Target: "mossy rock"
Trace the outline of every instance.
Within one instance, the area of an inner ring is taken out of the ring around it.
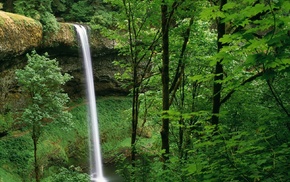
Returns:
[[[40,22],[34,19],[17,14],[0,11],[0,59],[10,60],[11,57],[16,57],[30,51],[34,49],[39,50],[50,52],[57,55],[60,54],[69,54],[72,52],[78,53],[78,43],[76,34],[72,23],[58,23],[59,29],[55,32],[43,35],[43,28]],[[91,51],[93,52],[93,56],[102,56],[108,54],[117,53],[114,49],[114,41],[108,39],[103,36],[98,32],[91,30],[89,32],[90,37]],[[1,66],[1,60],[0,63]]]
[[[59,23],[59,27],[58,31],[47,35],[44,38],[43,33],[43,28],[40,22],[31,18],[16,14],[0,11],[0,58],[7,58],[16,57],[30,51],[34,49],[44,49],[55,48],[60,46],[71,47],[77,47],[77,42],[75,33],[73,28],[73,24],[65,23]]]
[[[3,57],[10,55],[16,56],[25,53],[27,50],[32,49],[40,45],[42,40],[42,24],[37,21],[31,18],[26,17],[21,15],[4,12],[0,10],[0,56]]]
[[[78,46],[76,38],[76,34],[74,30],[73,24],[67,23],[59,23],[59,30],[58,28],[57,32],[51,33],[44,38],[43,43],[41,46],[42,47],[48,48],[51,47],[57,47],[61,45],[63,46],[72,47],[76,47]]]

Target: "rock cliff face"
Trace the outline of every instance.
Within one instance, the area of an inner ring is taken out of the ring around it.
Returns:
[[[0,11],[0,109],[15,107],[21,103],[21,92],[17,83],[14,72],[17,69],[23,68],[27,62],[26,55],[29,52],[34,49],[40,54],[41,54],[47,51],[51,58],[55,58],[59,61],[63,71],[68,73],[75,77],[64,87],[71,97],[78,97],[84,95],[84,77],[82,60],[80,56],[77,38],[74,29],[73,24],[65,23],[60,23],[60,27],[59,31],[44,38],[43,37],[41,24],[33,19],[19,15]],[[94,72],[95,89],[97,95],[118,95],[128,93],[128,90],[121,87],[121,83],[114,78],[114,74],[120,71],[120,68],[114,66],[113,61],[119,58],[116,50],[114,50],[114,42],[102,37],[99,33],[90,31],[90,39]]]

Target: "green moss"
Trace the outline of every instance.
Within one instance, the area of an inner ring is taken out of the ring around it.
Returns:
[[[5,23],[4,18],[3,20],[0,16],[0,26],[4,25]]]
[[[45,46],[52,47],[59,46],[57,45],[61,44],[73,47],[76,43],[75,33],[73,27],[73,25],[68,23],[59,23],[60,27],[58,31],[56,32],[50,33],[44,41],[43,43]]]
[[[42,38],[42,27],[40,23],[31,18],[29,18],[24,16],[6,12],[0,11],[0,18],[1,22],[0,27],[0,38],[1,48],[0,52],[3,54],[21,54],[25,52],[25,51],[29,49],[34,48],[40,45]]]

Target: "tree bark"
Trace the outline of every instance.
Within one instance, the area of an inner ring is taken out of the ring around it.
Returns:
[[[36,182],[40,182],[39,166],[37,156],[37,145],[39,137],[38,132],[38,128],[35,123],[34,125],[33,123],[32,140],[33,138],[34,152],[34,169]]]
[[[211,123],[215,125],[217,125],[219,122],[219,117],[221,102],[221,97],[222,85],[221,81],[223,80],[223,66],[222,64],[223,58],[216,63],[215,68],[214,75],[213,94],[212,113]],[[217,40],[218,52],[220,52],[223,47],[223,45],[220,41],[220,40],[225,34],[225,23],[221,21],[221,18],[218,18],[217,21],[217,27],[218,35]],[[223,7],[227,2],[227,0],[220,0],[220,11],[221,11]]]
[[[130,61],[132,65],[133,71],[133,88],[132,109],[132,113],[131,128],[132,126],[131,133],[131,165],[135,168],[136,152],[137,154],[136,149],[137,129],[138,124],[139,102],[139,93],[138,72],[138,65],[137,56],[134,47],[134,42],[133,37],[136,37],[136,33],[134,32],[134,28],[132,28],[132,20],[133,22],[132,15],[132,11],[130,2],[127,4],[126,0],[123,0],[123,5],[125,9],[127,17],[128,23],[129,40],[130,48]]]
[[[169,31],[168,26],[169,28],[168,15],[168,7],[163,0],[162,2],[161,9],[162,32],[162,84],[162,108],[163,112],[162,123],[161,135],[162,143],[162,150],[164,150],[164,152],[162,155],[162,159],[165,163],[168,159],[169,149],[169,118],[168,118],[166,113],[169,109],[169,57]]]
[[[139,108],[139,88],[137,85],[137,68],[134,68],[134,73],[133,80],[134,84],[133,93],[132,112],[132,126],[131,143],[131,160],[132,166],[135,166],[135,164],[134,162],[136,158],[136,147],[135,147],[137,135],[138,118]]]

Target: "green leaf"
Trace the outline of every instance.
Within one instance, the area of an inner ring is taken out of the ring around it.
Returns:
[[[224,18],[225,16],[225,14],[223,12],[219,11],[219,6],[211,6],[213,7],[208,7],[204,8],[200,14],[201,19],[206,20],[215,19],[219,17]]]
[[[222,10],[225,11],[232,9],[238,6],[238,3],[234,2],[230,2],[226,3],[223,7]]]
[[[288,11],[289,13],[290,9],[290,2],[286,0],[284,0],[282,5],[281,6],[286,13]]]
[[[187,168],[188,174],[189,175],[193,174],[197,172],[197,168],[196,164],[189,164]]]
[[[190,80],[195,81],[199,81],[203,79],[204,77],[204,75],[195,75],[191,77],[190,76]]]

